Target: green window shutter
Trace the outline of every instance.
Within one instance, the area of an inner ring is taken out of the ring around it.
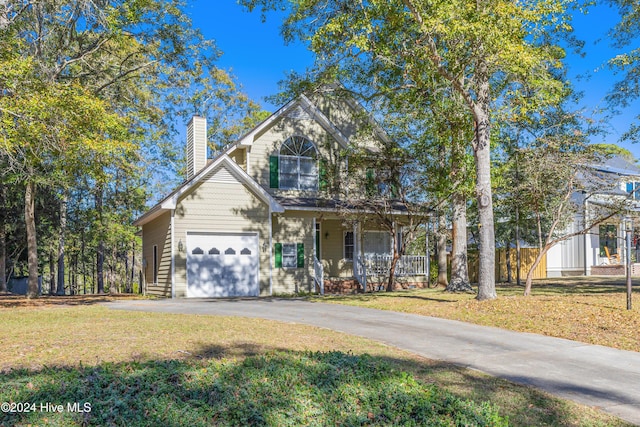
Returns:
[[[398,198],[399,196],[398,186],[396,182],[392,182],[390,183],[391,197],[394,198]]]
[[[282,268],[282,243],[275,243],[274,249],[275,255],[275,267],[278,268]]]
[[[269,156],[270,179],[270,188],[279,188],[279,156]]]
[[[328,185],[328,163],[326,159],[320,159],[319,164],[319,190],[323,191],[328,189]]]
[[[369,196],[374,196],[376,195],[376,191],[375,172],[373,169],[369,168],[366,171],[366,179],[365,183],[366,187],[366,195]]]
[[[302,243],[298,243],[297,246],[297,267],[300,268],[304,268],[304,244]]]

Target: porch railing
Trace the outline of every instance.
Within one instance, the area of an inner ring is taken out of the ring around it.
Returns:
[[[406,255],[401,257],[396,264],[395,275],[398,276],[410,276],[427,275],[427,256],[410,256]],[[388,274],[392,260],[392,255],[383,255],[373,254],[371,255],[365,255],[364,262],[367,272],[371,275],[375,275],[379,276]]]
[[[367,288],[367,269],[366,265],[360,257],[355,257],[354,268],[354,275],[357,281],[361,284],[363,288],[363,292],[366,292]]]
[[[323,264],[314,255],[314,279],[316,283],[320,290],[320,294],[324,296],[324,271]]]

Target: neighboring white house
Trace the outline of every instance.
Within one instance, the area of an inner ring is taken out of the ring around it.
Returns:
[[[327,278],[358,283],[365,289],[367,279],[366,256],[388,257],[392,249],[389,236],[382,234],[374,218],[350,222],[344,220],[345,203],[335,197],[339,192],[326,190],[330,185],[341,185],[341,174],[363,174],[357,185],[365,183],[364,171],[353,170],[348,161],[349,150],[356,144],[374,153],[386,136],[354,101],[319,92],[309,96],[302,95],[288,103],[234,143],[207,160],[207,128],[205,118],[195,117],[188,124],[187,137],[188,176],[186,181],[134,223],[142,228],[144,286],[147,294],[176,297],[225,297],[269,295],[302,291],[323,291]],[[427,257],[407,259],[398,271],[417,283],[426,281]],[[397,210],[397,232],[402,228],[403,211]],[[352,193],[367,197],[364,188],[354,188]]]
[[[604,269],[598,267],[618,264],[625,261],[625,232],[624,215],[617,215],[604,223],[597,225],[587,234],[575,236],[552,247],[547,254],[547,277],[556,277],[576,275],[606,274]],[[583,208],[577,215],[567,231],[578,231],[582,228],[584,211],[588,215],[594,210],[594,206],[601,206],[611,202],[611,198],[632,198],[630,214],[637,211],[640,205],[636,200],[640,200],[640,168],[622,157],[613,156],[602,163],[591,167],[612,186],[590,194],[582,193],[575,193],[572,200]],[[634,236],[632,261],[635,255],[636,232]],[[640,224],[635,224],[635,229],[640,229]]]

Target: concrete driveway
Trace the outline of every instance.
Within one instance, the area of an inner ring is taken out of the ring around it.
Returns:
[[[106,303],[112,309],[174,313],[237,316],[260,318],[318,326],[379,341],[428,358],[450,362],[519,383],[533,386],[558,396],[601,409],[640,426],[640,353],[620,350],[534,334],[522,333],[430,317],[292,299],[267,298],[235,300],[137,300]]]

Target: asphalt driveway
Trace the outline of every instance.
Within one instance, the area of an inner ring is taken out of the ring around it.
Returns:
[[[433,359],[450,362],[541,389],[558,396],[601,409],[640,426],[640,353],[620,350],[534,334],[522,333],[437,318],[332,304],[316,303],[293,299],[266,298],[233,300],[186,299],[180,300],[133,300],[105,303],[112,309],[174,313],[237,316],[260,318],[318,326],[372,339]]]

